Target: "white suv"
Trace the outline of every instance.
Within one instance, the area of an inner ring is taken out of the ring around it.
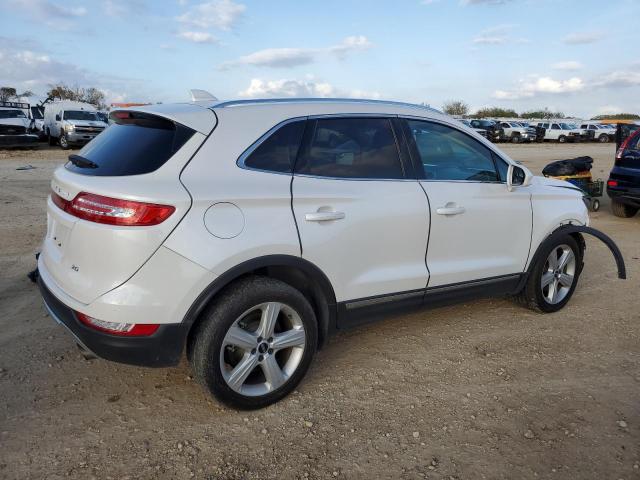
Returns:
[[[55,172],[48,204],[48,229],[38,262],[40,288],[50,314],[71,331],[80,345],[102,358],[144,366],[177,365],[185,350],[196,377],[221,401],[242,408],[257,408],[273,403],[290,392],[303,377],[317,349],[331,333],[404,309],[489,295],[513,295],[540,312],[556,312],[572,297],[582,268],[585,246],[581,233],[592,233],[605,241],[615,254],[621,278],[625,274],[622,256],[608,237],[588,227],[588,216],[581,191],[562,181],[535,177],[471,129],[430,108],[392,102],[330,99],[300,100],[292,99],[156,105],[113,112],[114,123]]]

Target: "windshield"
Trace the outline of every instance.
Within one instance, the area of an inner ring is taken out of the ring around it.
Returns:
[[[26,116],[22,110],[0,110],[0,119],[17,118],[26,118]]]
[[[43,119],[43,115],[42,112],[39,107],[34,107],[36,106],[32,107],[31,108],[32,119]]]
[[[98,119],[94,112],[84,111],[64,111],[64,120],[84,120],[97,121]]]

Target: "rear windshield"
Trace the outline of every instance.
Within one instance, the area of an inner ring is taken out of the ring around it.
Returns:
[[[115,122],[91,141],[76,155],[72,155],[66,165],[67,169],[80,174],[96,176],[124,176],[151,173],[159,168],[191,138],[195,131],[184,126],[163,118],[138,112],[115,112],[112,118]]]

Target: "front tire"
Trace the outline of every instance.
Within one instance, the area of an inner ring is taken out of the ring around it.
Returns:
[[[66,134],[62,134],[59,139],[59,141],[60,145],[63,150],[67,150],[70,148],[69,145],[68,141],[66,137]]]
[[[253,276],[232,284],[205,313],[191,340],[189,356],[195,377],[220,401],[232,407],[243,409],[255,409],[265,407],[285,397],[296,387],[307,371],[317,348],[317,323],[314,311],[302,293],[284,282],[270,278]]]
[[[625,218],[631,218],[637,213],[639,209],[635,207],[619,202],[613,199],[611,205],[613,214],[618,217]]]
[[[567,141],[567,140],[566,136],[562,135],[560,137],[559,135],[558,142],[561,143],[566,143]]]
[[[568,303],[574,292],[582,270],[583,254],[578,244],[574,238],[568,235],[557,239],[552,245],[545,248],[530,271],[525,287],[519,295],[520,302],[533,310],[544,313],[551,313],[560,310]]]
[[[604,134],[603,134],[599,136],[598,139],[600,143],[608,143],[609,139],[608,135]]]

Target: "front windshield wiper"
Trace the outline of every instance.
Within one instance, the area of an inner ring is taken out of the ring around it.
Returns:
[[[82,156],[76,154],[72,154],[68,156],[68,160],[76,166],[80,168],[99,168],[98,164]]]

